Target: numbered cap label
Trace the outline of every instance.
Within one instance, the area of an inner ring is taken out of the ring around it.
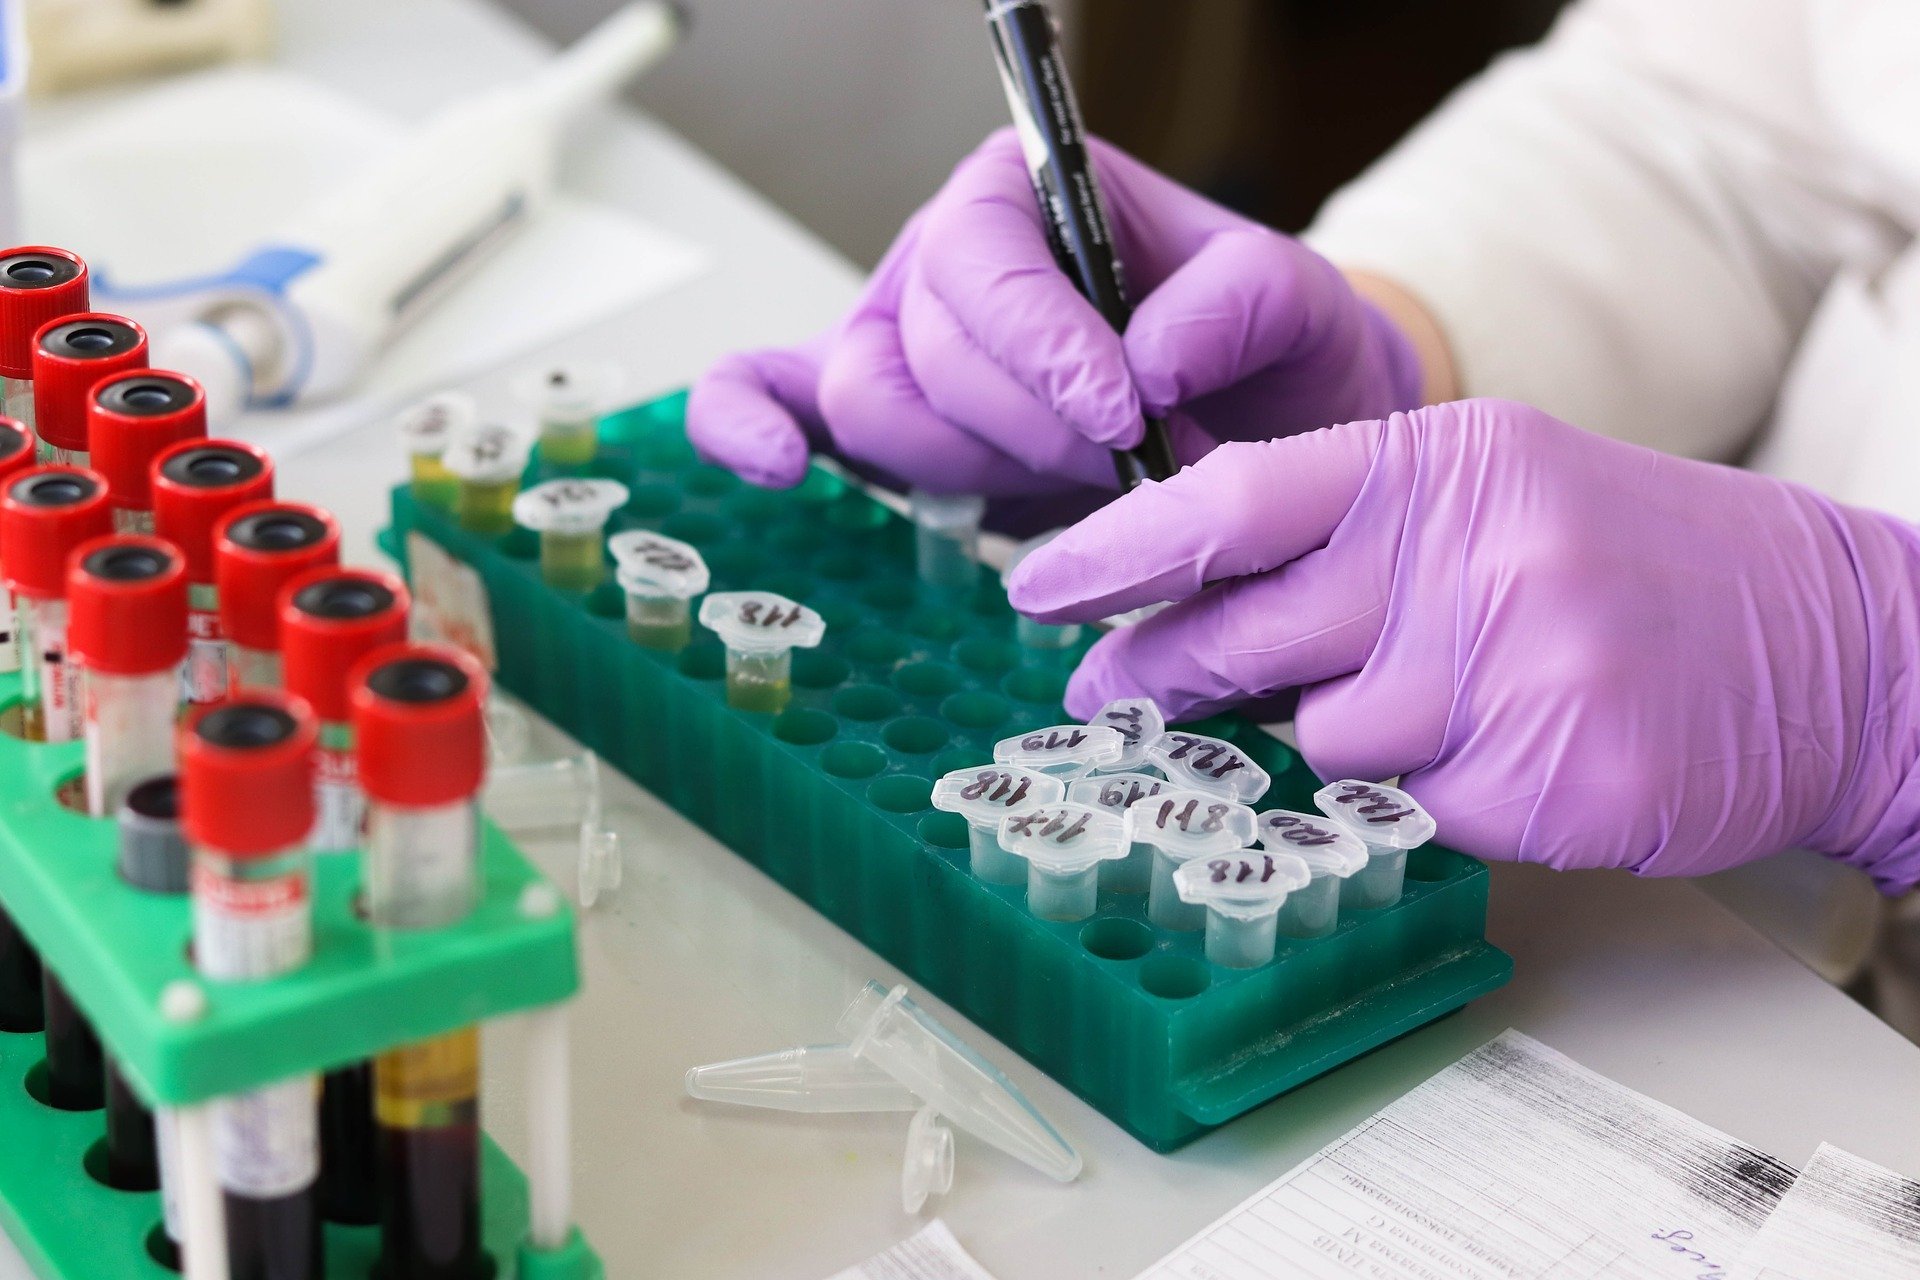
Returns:
[[[1180,731],[1170,731],[1161,735],[1148,748],[1148,758],[1172,780],[1185,787],[1250,802],[1265,794],[1271,782],[1270,776],[1231,744],[1219,739]]]
[[[817,612],[775,592],[718,592],[705,597],[699,612],[699,623],[717,633],[730,649],[752,652],[769,652],[786,649],[816,647],[824,637],[826,624]]]
[[[642,595],[651,594],[688,600],[707,590],[710,582],[709,570],[700,552],[688,543],[643,530],[633,530],[614,535],[607,544],[616,565],[619,585],[630,594]]]
[[[1122,773],[1107,773],[1074,781],[1069,787],[1068,798],[1074,802],[1093,806],[1121,813],[1140,800],[1160,794],[1173,785],[1160,778],[1142,773],[1126,772]]]
[[[539,484],[520,493],[515,499],[512,509],[516,524],[541,532],[580,533],[595,531],[603,527],[613,511],[626,503],[629,495],[626,485],[607,479],[558,479]]]
[[[472,396],[462,392],[444,392],[418,402],[402,412],[395,421],[396,432],[410,453],[416,455],[437,455],[442,454],[456,431],[471,427],[478,419],[478,405]]]
[[[1124,857],[1128,850],[1121,818],[1108,811],[1070,802],[1059,802],[1023,808],[1001,819],[999,826],[999,841],[1004,849],[1044,869],[1061,873],[1080,872],[1102,861]]]
[[[1121,758],[1109,767],[1114,771],[1138,769],[1147,762],[1149,749],[1165,730],[1164,716],[1154,699],[1141,697],[1116,700],[1108,703],[1090,720],[1088,724],[1114,728],[1122,734],[1123,750]]]
[[[500,423],[476,423],[453,431],[442,454],[442,464],[460,479],[481,482],[504,482],[518,478],[526,466],[531,447],[531,440],[527,433]]]
[[[1299,858],[1285,853],[1246,852],[1217,857],[1194,858],[1177,867],[1172,875],[1180,899],[1234,918],[1249,919],[1276,912],[1290,893],[1307,886],[1312,878],[1307,864]]]
[[[1324,813],[1340,821],[1369,846],[1410,850],[1432,839],[1436,829],[1434,821],[1412,797],[1398,788],[1356,780],[1341,780],[1327,785],[1314,794],[1316,806]]]
[[[998,763],[1018,765],[1068,779],[1077,778],[1118,761],[1125,742],[1117,729],[1068,723],[1037,730],[1000,740],[994,748],[994,758]]]
[[[1064,798],[1064,784],[1058,779],[1025,768],[1006,766],[980,766],[950,771],[935,783],[931,803],[938,809],[961,814],[972,825],[994,826],[1010,813],[1027,806],[1056,804]]]
[[[1261,845],[1268,850],[1292,854],[1302,858],[1315,876],[1330,875],[1347,878],[1364,868],[1367,862],[1367,847],[1341,823],[1328,817],[1283,810],[1261,812],[1257,819],[1257,832]]]
[[[1151,844],[1177,859],[1239,851],[1255,843],[1255,818],[1252,809],[1210,792],[1171,789],[1133,804],[1124,815],[1129,840]]]

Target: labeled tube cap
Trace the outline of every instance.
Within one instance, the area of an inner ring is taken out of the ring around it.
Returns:
[[[11,418],[0,417],[0,482],[34,466],[37,459],[37,437],[21,423]]]
[[[993,828],[1008,814],[1028,805],[1049,804],[1063,800],[1066,785],[1061,779],[1018,766],[971,766],[951,771],[936,781],[930,802],[937,809],[960,814],[971,826]]]
[[[533,442],[528,432],[500,423],[477,423],[458,428],[451,432],[441,455],[442,465],[454,476],[468,482],[501,484],[517,479],[526,468]]]
[[[512,505],[514,521],[521,526],[542,533],[581,534],[595,532],[603,528],[612,513],[628,501],[628,488],[616,481],[601,479],[558,479],[541,483],[518,494]]]
[[[1257,828],[1260,845],[1271,851],[1288,853],[1302,859],[1316,878],[1330,875],[1345,880],[1367,867],[1368,857],[1366,845],[1336,819],[1284,810],[1270,810],[1257,815]]]
[[[1023,808],[1001,819],[998,830],[1001,847],[1045,872],[1057,875],[1069,875],[1088,870],[1101,862],[1125,857],[1129,850],[1121,817],[1105,809],[1068,801]]]
[[[1141,800],[1127,808],[1124,820],[1129,840],[1153,845],[1178,862],[1194,857],[1236,852],[1255,842],[1255,817],[1252,809],[1213,793],[1187,789],[1173,789]]]
[[[166,448],[153,460],[150,475],[156,533],[177,544],[186,558],[190,583],[214,583],[213,532],[222,518],[239,505],[272,497],[275,472],[269,456],[253,445],[227,440],[186,440]]]
[[[1308,885],[1313,876],[1305,862],[1292,854],[1243,851],[1227,855],[1189,860],[1173,871],[1174,885],[1181,899],[1187,903],[1206,906],[1209,910],[1233,920],[1250,920],[1277,913],[1289,894]]]
[[[447,646],[401,644],[383,647],[367,655],[350,675],[352,719],[362,788],[372,800],[407,807],[435,807],[475,797],[483,785],[486,766],[486,672],[469,654]]]
[[[105,482],[96,472],[68,466],[38,466],[18,473],[9,480],[0,499],[0,562],[8,587],[31,598],[58,599],[66,593],[68,558],[82,542],[112,533],[112,519]]]
[[[1248,803],[1255,801],[1265,794],[1271,783],[1271,776],[1230,743],[1217,738],[1175,730],[1163,733],[1147,747],[1147,759],[1178,785]]]
[[[278,692],[250,691],[236,698],[195,709],[180,731],[183,825],[191,844],[237,858],[265,857],[299,845],[308,837],[314,822],[313,776],[317,727],[310,709],[298,698]]]
[[[1080,778],[1095,770],[1115,765],[1123,754],[1124,740],[1120,732],[1111,727],[1070,724],[1039,729],[1000,740],[994,747],[994,760],[999,763],[1020,766],[1067,780]]]
[[[521,373],[512,380],[509,388],[521,402],[545,419],[579,419],[599,416],[610,408],[621,383],[619,371],[610,364],[595,362],[551,364]]]
[[[617,534],[608,540],[608,550],[615,562],[618,586],[627,593],[688,600],[706,591],[710,584],[710,572],[699,550],[688,543],[643,530],[629,530]]]
[[[129,789],[116,817],[119,840],[116,867],[122,880],[139,889],[155,893],[180,894],[189,891],[188,852],[180,822],[179,781],[176,774],[160,774],[141,780]]]
[[[814,648],[823,640],[827,624],[816,611],[771,591],[716,592],[705,597],[698,614],[701,625],[716,632],[730,649],[748,653],[769,653],[796,648]]]
[[[1077,780],[1069,785],[1067,798],[1075,803],[1098,807],[1121,815],[1135,803],[1160,794],[1172,785],[1159,777],[1137,772],[1119,772],[1102,774]]]
[[[224,515],[214,529],[215,574],[223,632],[233,642],[250,649],[266,651],[279,649],[281,591],[289,581],[312,569],[338,564],[340,531],[334,517],[319,507],[274,500],[245,503]]]
[[[68,644],[76,660],[90,670],[129,677],[167,672],[185,658],[187,651],[188,590],[183,559],[175,546],[158,538],[119,535],[88,540],[72,552],[66,594],[70,610]]]
[[[1431,840],[1436,833],[1436,823],[1418,802],[1401,789],[1385,785],[1349,779],[1332,782],[1315,793],[1315,804],[1324,813],[1342,823],[1371,848],[1412,849]]]
[[[94,385],[87,404],[89,464],[106,478],[114,507],[143,511],[152,508],[151,475],[154,460],[167,448],[182,441],[204,439],[207,434],[206,394],[198,382],[184,374],[154,370],[141,370],[113,375]]]
[[[1102,767],[1102,772],[1120,772],[1137,771],[1149,763],[1149,751],[1165,731],[1166,725],[1164,714],[1152,698],[1140,697],[1114,700],[1105,705],[1088,723],[1113,728],[1121,734],[1124,748],[1118,760]]]
[[[478,402],[468,393],[451,391],[433,395],[403,410],[394,421],[394,429],[410,456],[440,457],[455,432],[469,428],[478,420]]]
[[[96,312],[84,312],[51,320],[34,333],[31,370],[36,427],[43,440],[55,447],[77,451],[88,450],[88,405],[92,388],[106,376],[148,366],[148,335],[138,324],[126,317]]]
[[[282,588],[279,598],[280,640],[284,687],[308,702],[322,723],[345,723],[350,717],[349,677],[355,667],[369,652],[405,640],[410,598],[403,583],[393,575],[371,570],[324,567],[302,573]]]
[[[846,1044],[802,1046],[690,1068],[684,1080],[687,1094],[700,1100],[767,1109],[816,1114],[915,1111],[923,1105],[918,1096],[879,1067],[854,1054]]]
[[[40,328],[54,319],[87,311],[89,303],[89,272],[83,260],[68,251],[47,246],[19,246],[0,251],[0,376],[22,380],[33,376],[33,338]]]

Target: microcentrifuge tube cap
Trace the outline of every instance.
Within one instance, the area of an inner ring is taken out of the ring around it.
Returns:
[[[952,1189],[955,1165],[955,1145],[951,1129],[941,1122],[938,1112],[933,1107],[921,1107],[909,1122],[902,1176],[902,1207],[907,1214],[917,1214],[931,1195],[943,1195]]]
[[[1313,876],[1305,862],[1292,854],[1242,851],[1227,855],[1193,859],[1182,864],[1173,872],[1175,886],[1182,901],[1203,906],[1229,919],[1250,920],[1277,912],[1289,894],[1307,886]]]
[[[1107,772],[1071,782],[1067,797],[1072,802],[1101,808],[1121,815],[1133,805],[1147,798],[1159,795],[1173,785],[1161,778],[1138,772]]]
[[[1119,699],[1109,702],[1088,721],[1090,725],[1111,727],[1121,734],[1124,745],[1120,759],[1102,767],[1102,772],[1121,772],[1138,770],[1148,763],[1150,750],[1164,733],[1166,726],[1164,715],[1156,702],[1146,697]]]
[[[1071,802],[1053,802],[1024,807],[1001,819],[998,830],[1001,844],[1008,851],[1048,873],[1068,876],[1095,867],[1101,862],[1126,856],[1129,846],[1122,818],[1111,811]]]
[[[981,765],[952,770],[935,782],[931,802],[936,809],[960,814],[972,826],[996,827],[1003,817],[1023,806],[1056,803],[1065,797],[1065,783],[1060,779],[1024,767]]]
[[[1109,727],[1068,724],[1039,729],[1000,740],[993,749],[996,763],[1019,766],[1069,780],[1109,766],[1120,759],[1124,749],[1124,738],[1118,730]]]
[[[616,564],[618,585],[629,594],[689,599],[706,591],[710,584],[710,572],[700,552],[688,543],[643,530],[631,530],[614,535],[608,542],[608,549]]]
[[[818,1114],[918,1111],[924,1104],[917,1095],[879,1066],[857,1055],[846,1044],[802,1046],[695,1067],[686,1072],[686,1094],[699,1100],[767,1109]]]
[[[891,989],[871,981],[842,1015],[839,1026],[854,1054],[881,1067],[951,1122],[998,1149],[1062,1183],[1074,1180],[1082,1169],[1082,1158],[1004,1074],[948,1030],[910,997],[904,984]]]
[[[452,431],[441,457],[442,465],[458,479],[481,483],[503,483],[517,479],[526,468],[533,442],[529,432],[501,423],[476,423]]]
[[[1412,849],[1432,839],[1436,831],[1435,821],[1411,796],[1396,787],[1350,779],[1330,783],[1315,793],[1314,800],[1323,813],[1338,820],[1369,846],[1377,848]]]
[[[1271,783],[1271,776],[1230,743],[1216,738],[1176,730],[1163,733],[1149,746],[1148,755],[1150,762],[1178,785],[1248,803],[1255,801],[1265,794]]]
[[[520,493],[513,502],[512,511],[515,522],[523,527],[544,533],[569,534],[593,533],[603,528],[612,513],[627,502],[630,493],[625,485],[606,479],[556,479],[539,484]]]
[[[409,455],[441,456],[456,433],[470,428],[478,421],[479,407],[474,397],[465,392],[449,391],[430,396],[409,406],[396,416],[393,426]]]
[[[1343,879],[1350,878],[1366,867],[1368,856],[1365,844],[1338,820],[1284,810],[1270,810],[1257,815],[1257,829],[1260,844],[1266,849],[1298,856],[1316,877],[1330,875]]]
[[[1126,810],[1124,821],[1128,839],[1156,846],[1174,860],[1236,852],[1255,843],[1255,815],[1249,807],[1205,791],[1174,789],[1138,801]]]
[[[510,388],[516,398],[542,416],[597,417],[609,407],[618,392],[621,380],[618,369],[606,362],[569,362],[543,365],[522,372],[511,381]]]
[[[780,595],[763,591],[713,593],[705,598],[698,613],[701,625],[717,633],[728,648],[739,652],[762,653],[817,646],[825,636],[826,623],[816,611]]]
[[[929,529],[963,531],[978,526],[985,515],[986,499],[978,494],[934,494],[915,489],[910,492],[908,500],[910,515],[916,526]]]

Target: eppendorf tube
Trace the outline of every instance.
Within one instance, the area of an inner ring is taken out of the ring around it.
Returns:
[[[1032,654],[1044,656],[1059,655],[1072,648],[1081,638],[1084,629],[1078,624],[1053,625],[1039,622],[1022,614],[1015,614],[1015,638],[1020,647]],[[1001,571],[1003,587],[1022,561],[1056,537],[1062,530],[1055,529],[1026,540],[1015,547]]]
[[[692,599],[710,588],[710,571],[699,551],[688,543],[646,531],[636,530],[615,534],[608,542],[608,550],[615,562],[617,583],[625,594],[629,636],[638,646],[675,653],[691,643]]]
[[[478,423],[454,430],[442,454],[442,465],[455,479],[454,514],[460,526],[468,532],[488,536],[511,534],[514,527],[513,503],[529,458],[530,442],[526,433],[500,423]]]
[[[515,379],[511,389],[535,414],[539,423],[538,454],[541,464],[558,469],[581,469],[594,461],[598,448],[598,421],[611,405],[620,383],[617,370],[607,364],[582,362],[551,365],[534,370]]]
[[[1277,917],[1289,894],[1308,885],[1311,875],[1303,860],[1288,854],[1245,851],[1226,856],[1190,860],[1174,871],[1174,883],[1182,901],[1205,909],[1205,953],[1210,963],[1227,968],[1248,969],[1262,966],[1274,959]]]
[[[168,448],[155,458],[151,473],[156,533],[178,546],[186,559],[189,585],[189,655],[182,674],[182,701],[198,705],[218,701],[227,694],[229,669],[228,646],[222,628],[213,546],[214,531],[222,518],[239,506],[273,497],[274,473],[270,458],[255,446],[224,440],[187,440]]]
[[[817,612],[774,592],[754,591],[708,594],[699,611],[699,623],[718,634],[726,646],[726,686],[729,705],[740,710],[777,714],[784,710],[791,696],[791,653],[794,648],[814,648],[823,640],[827,625]]]
[[[975,877],[989,884],[1014,885],[1026,882],[1024,862],[1001,846],[999,825],[1004,817],[1027,807],[1057,803],[1064,799],[1066,785],[1058,778],[1020,767],[995,765],[963,768],[947,773],[934,784],[931,802],[936,809],[960,814],[969,826],[970,870]]]
[[[1262,797],[1271,785],[1271,776],[1230,743],[1216,738],[1176,730],[1163,733],[1148,745],[1147,761],[1178,786],[1250,804]]]
[[[43,456],[49,461],[85,467],[89,465],[88,405],[93,387],[109,375],[148,367],[148,336],[139,325],[125,317],[95,312],[85,312],[49,321],[34,334],[32,357],[35,431],[40,438]]]
[[[310,861],[304,843],[313,818],[311,780],[317,728],[305,704],[277,692],[253,691],[191,714],[180,735],[184,826],[192,850],[193,958],[203,976],[215,983],[244,983],[274,978],[304,967],[312,956]],[[316,1280],[323,1274],[316,1077],[304,1075],[214,1101],[215,1171],[223,1192],[232,1280]]]
[[[396,644],[367,655],[351,675],[353,720],[368,803],[368,836],[363,871],[368,919],[376,928],[397,931],[437,929],[456,923],[471,912],[478,898],[478,798],[486,768],[486,674],[461,650]],[[374,1070],[380,1177],[381,1275],[462,1280],[481,1275],[478,1027],[469,1027],[379,1055]]]
[[[1146,798],[1158,795],[1170,785],[1160,778],[1142,773],[1128,772],[1102,774],[1077,780],[1069,784],[1067,800],[1105,810],[1120,819],[1132,805]],[[1101,863],[1099,870],[1099,887],[1110,892],[1145,894],[1150,887],[1154,849],[1150,844],[1129,842],[1124,858]]]
[[[993,749],[996,763],[1015,765],[1067,781],[1077,779],[1109,766],[1121,758],[1124,741],[1119,731],[1109,727],[1068,724],[1039,729],[1000,740]]]
[[[978,553],[979,528],[987,506],[983,497],[969,494],[937,495],[914,489],[907,500],[916,535],[916,568],[921,583],[936,592],[957,595],[969,593],[977,586],[979,574]]]
[[[155,533],[151,476],[155,459],[179,442],[206,439],[206,396],[199,383],[185,375],[163,371],[137,370],[107,377],[92,387],[87,402],[90,465],[106,478],[117,532],[139,534]]]
[[[1124,819],[1128,840],[1153,846],[1154,854],[1149,890],[1148,917],[1155,926],[1174,931],[1196,931],[1205,924],[1205,909],[1180,900],[1173,876],[1179,866],[1197,857],[1211,857],[1237,852],[1255,843],[1255,815],[1249,807],[1206,792],[1170,789],[1129,806]]]
[[[1125,857],[1129,846],[1121,818],[1104,809],[1064,802],[1019,810],[1000,820],[998,839],[1003,849],[1027,862],[1027,896],[1029,911],[1038,919],[1071,923],[1091,916],[1096,908],[1100,869],[1105,864]]]
[[[178,706],[178,667],[186,652],[187,589],[184,560],[171,544],[154,538],[117,535],[85,542],[73,553],[68,581],[70,652],[87,680],[83,722],[87,810],[97,818],[115,814],[134,784],[172,769]]]
[[[46,246],[20,246],[0,251],[0,380],[4,381],[4,413],[32,430],[34,422],[32,353],[34,334],[49,321],[87,311],[89,304],[89,271],[81,258],[65,250]]]
[[[767,1109],[816,1114],[841,1113],[909,1112],[920,1110],[924,1102],[885,1071],[853,1053],[847,1044],[802,1046],[690,1068],[685,1077],[686,1094],[700,1100]]]
[[[1374,909],[1395,905],[1403,892],[1407,852],[1434,838],[1436,822],[1409,794],[1395,787],[1349,779],[1331,783],[1314,794],[1316,808],[1342,824],[1365,844],[1369,855],[1367,868],[1344,883],[1340,898],[1343,908]]]
[[[1087,723],[1112,728],[1122,734],[1123,750],[1119,759],[1101,768],[1103,773],[1133,773],[1153,768],[1149,753],[1166,730],[1165,716],[1154,699],[1143,697],[1117,699],[1106,704]]]
[[[337,565],[339,558],[340,529],[332,516],[321,508],[275,500],[243,504],[222,517],[213,532],[215,581],[222,631],[228,642],[228,686],[232,689],[281,687],[283,681],[280,638],[279,596],[289,582],[312,569]]]
[[[478,404],[470,394],[452,391],[435,394],[407,408],[395,419],[394,428],[409,459],[410,491],[415,500],[450,512],[454,508],[458,482],[445,465],[444,453],[456,433],[470,428],[479,420]]]
[[[36,465],[37,442],[31,432],[21,422],[8,418],[0,418],[0,489],[4,487],[17,474]],[[16,608],[10,587],[6,585],[4,565],[0,562],[0,673],[19,671],[21,667],[21,653],[17,628]]]
[[[570,828],[578,833],[578,896],[582,907],[591,907],[603,896],[619,889],[623,872],[618,834],[605,825],[598,759],[589,750],[554,759],[502,764],[496,758],[489,769],[484,802],[489,817],[507,833],[516,834]]]
[[[1289,894],[1279,913],[1277,928],[1282,935],[1298,938],[1312,938],[1330,935],[1337,927],[1343,885],[1369,865],[1366,846],[1333,818],[1274,809],[1258,815],[1257,829],[1261,845],[1269,851],[1287,853],[1299,858],[1309,870],[1310,884]]]
[[[599,479],[564,479],[544,482],[520,493],[511,504],[514,523],[539,533],[541,574],[548,585],[563,591],[590,592],[605,579],[604,529],[612,513],[627,502],[630,491],[617,481]]]
[[[39,466],[15,474],[0,497],[0,545],[6,546],[5,576],[16,603],[17,628],[25,660],[22,667],[22,731],[27,740],[57,742],[77,740],[82,732],[82,701],[79,682],[68,658],[67,559],[80,544],[112,532],[105,482],[94,472],[66,466]]]

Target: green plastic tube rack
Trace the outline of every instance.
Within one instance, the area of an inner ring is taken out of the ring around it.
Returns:
[[[718,590],[768,589],[808,603],[829,622],[823,646],[793,654],[794,701],[778,716],[735,711],[725,704],[722,646],[705,631],[678,655],[644,650],[627,639],[622,593],[609,583],[586,595],[552,591],[540,580],[536,536],[524,530],[496,539],[465,534],[444,511],[396,489],[388,545],[405,563],[410,542],[423,537],[478,572],[505,686],[1155,1149],[1169,1150],[1506,982],[1512,961],[1483,940],[1488,874],[1476,860],[1431,844],[1410,855],[1405,896],[1390,909],[1350,913],[1326,939],[1282,942],[1273,964],[1230,972],[1205,962],[1202,935],[1159,932],[1145,923],[1144,896],[1102,893],[1095,917],[1075,924],[1044,923],[1026,913],[1023,887],[991,887],[970,876],[964,821],[929,807],[932,781],[948,770],[988,762],[996,739],[1062,721],[1065,678],[1081,651],[1025,654],[1013,641],[1013,612],[987,574],[971,600],[926,599],[914,578],[911,527],[882,504],[822,467],[791,492],[759,491],[696,459],[683,434],[684,395],[608,417],[593,472],[628,483],[632,497],[608,532],[644,527],[701,547]],[[1202,728],[1232,740],[1276,777],[1263,807],[1309,808],[1318,782],[1286,746],[1247,721],[1222,717]]]
[[[357,858],[339,855],[317,861],[313,889],[315,961],[300,972],[272,982],[226,985],[202,981],[189,961],[190,907],[186,897],[150,894],[125,885],[114,872],[117,837],[112,822],[74,813],[57,798],[83,772],[82,744],[32,744],[0,731],[0,901],[60,978],[138,1093],[150,1104],[180,1106],[361,1060],[381,1051],[492,1018],[563,1001],[579,987],[573,921],[562,899],[499,833],[489,829],[482,859],[483,899],[471,918],[447,929],[413,935],[377,935],[356,912]],[[44,1052],[40,1034],[0,1034],[0,1225],[44,1280],[156,1280],[176,1274],[152,1259],[146,1241],[160,1221],[159,1195],[112,1189],[97,1179],[102,1113],[56,1111],[35,1096]],[[529,1216],[525,1178],[489,1140],[483,1167],[483,1235],[500,1280],[532,1275],[597,1280],[603,1269],[585,1247],[562,1251],[576,1260],[567,1271],[520,1265]],[[327,1227],[327,1276],[365,1280],[378,1244],[374,1228]],[[0,725],[18,725],[19,677],[0,675]],[[188,983],[203,999],[183,1002],[196,1016],[176,1021],[182,1002],[162,1000]]]

